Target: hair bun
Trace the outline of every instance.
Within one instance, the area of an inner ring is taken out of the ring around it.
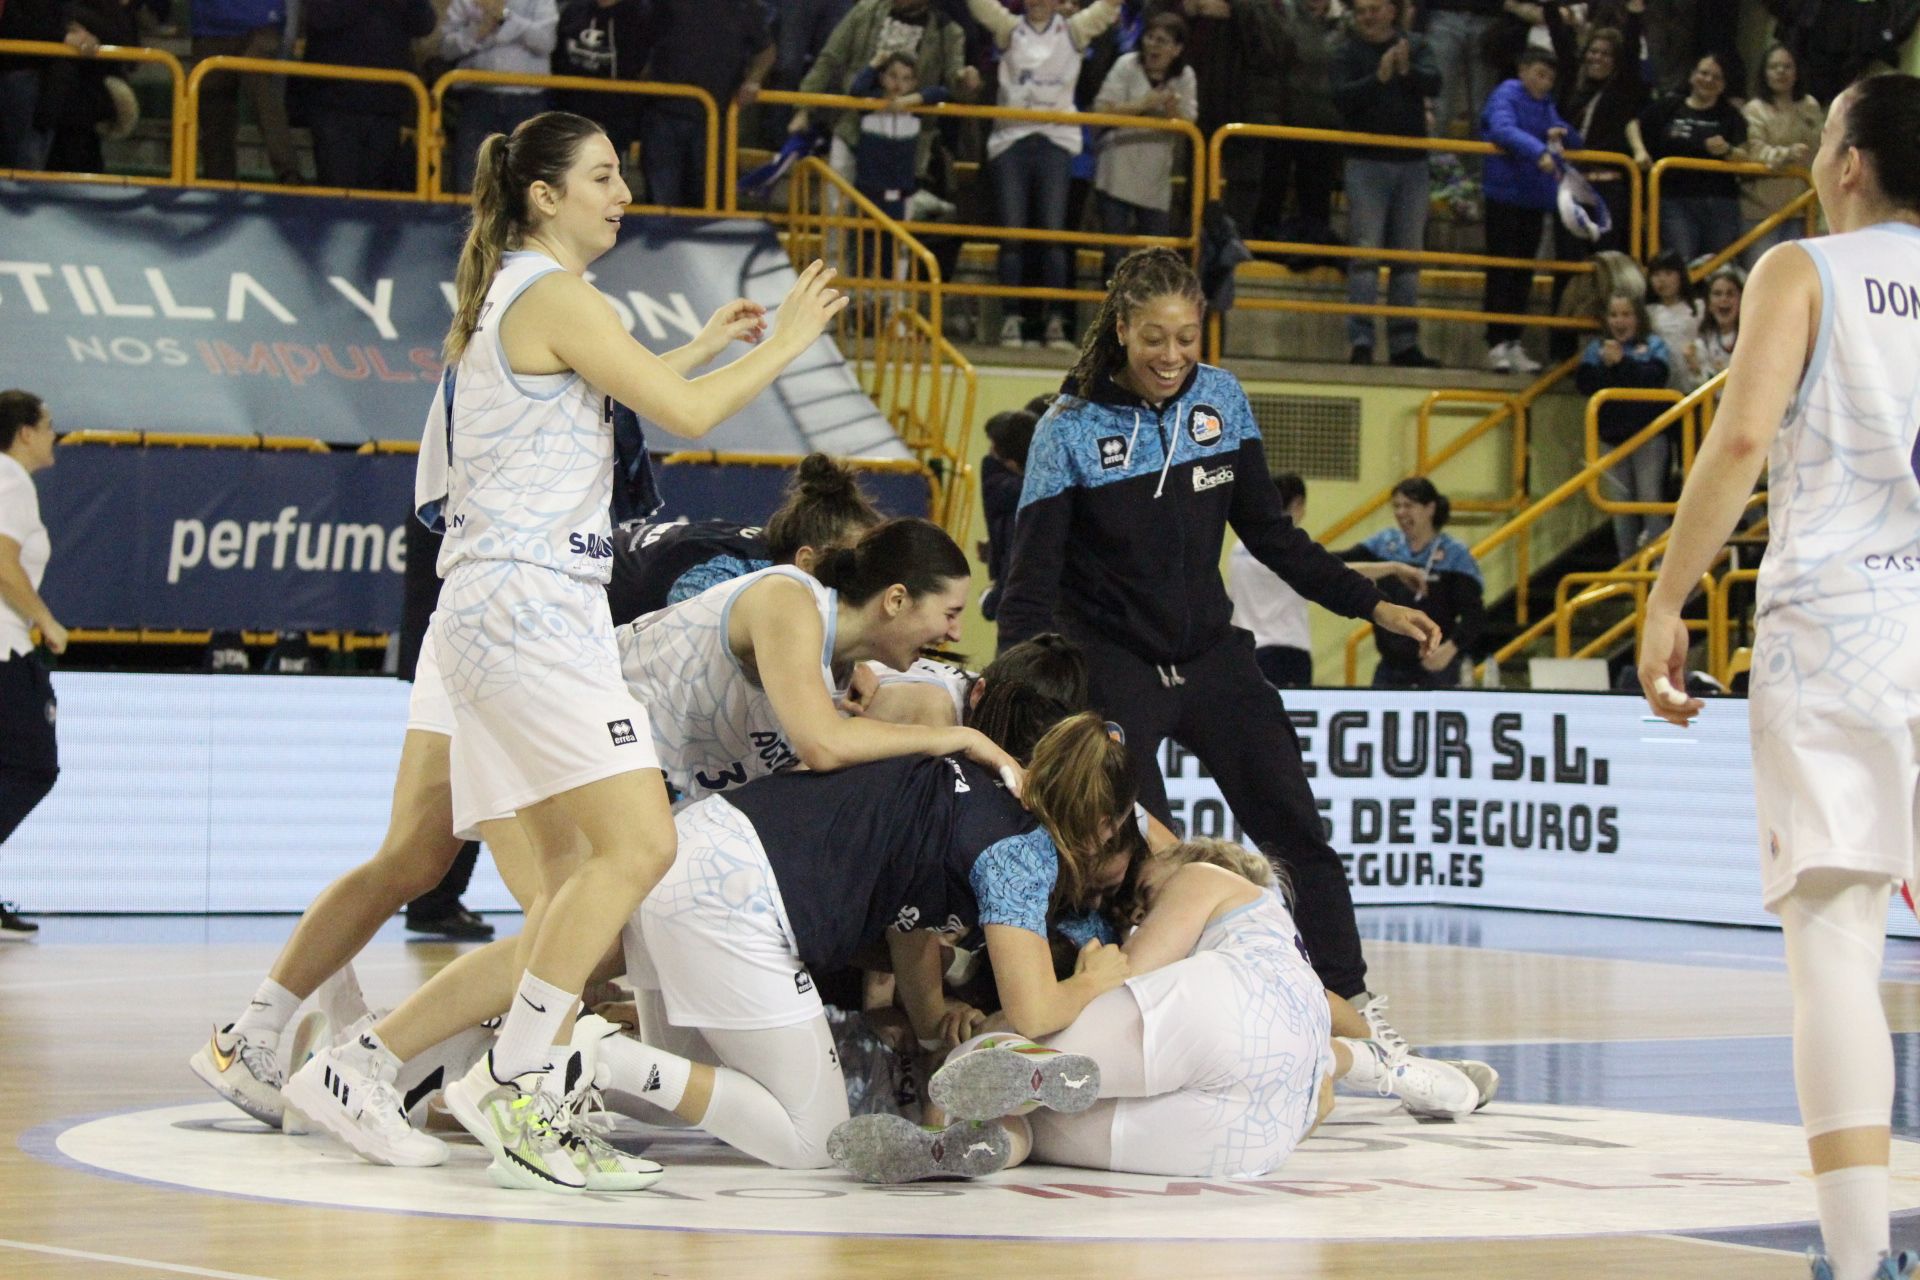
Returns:
[[[798,492],[812,499],[853,497],[859,494],[857,480],[852,469],[837,459],[823,452],[813,452],[803,458],[796,469],[794,484]]]

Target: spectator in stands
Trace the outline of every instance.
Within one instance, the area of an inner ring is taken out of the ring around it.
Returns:
[[[651,53],[647,0],[564,0],[560,7],[551,64],[553,74],[593,79],[635,81],[642,78]],[[595,119],[606,132],[624,166],[640,136],[645,100],[634,94],[560,90],[552,94],[555,108]]]
[[[772,8],[776,49],[775,74],[777,84],[783,88],[796,88],[803,80],[834,31],[850,10],[853,0],[783,0]]]
[[[1647,305],[1651,331],[1662,339],[1669,351],[1669,387],[1684,392],[1692,388],[1686,358],[1696,337],[1704,308],[1694,294],[1686,265],[1677,252],[1666,248],[1648,263]]]
[[[1440,73],[1424,37],[1400,30],[1400,0],[1355,0],[1352,28],[1335,51],[1332,74],[1333,94],[1347,130],[1415,138],[1426,135],[1426,99],[1439,91]],[[1349,239],[1356,248],[1424,249],[1429,203],[1429,169],[1426,151],[1378,147],[1348,149],[1344,162],[1349,211]],[[1391,363],[1411,368],[1437,365],[1419,346],[1419,321],[1410,317],[1393,317],[1386,324]],[[1378,299],[1378,262],[1355,258],[1348,265],[1348,301],[1372,306]],[[1419,266],[1408,261],[1389,265],[1389,304],[1410,307],[1418,303]],[[1353,315],[1348,320],[1351,364],[1371,364],[1374,358],[1375,323],[1372,315]]]
[[[891,218],[906,220],[908,201],[918,187],[921,157],[926,153],[921,141],[929,122],[909,110],[914,106],[944,102],[948,94],[937,86],[924,92],[919,91],[915,61],[902,52],[879,55],[879,65],[866,68],[854,81],[850,91],[854,96],[884,98],[884,107],[862,115],[854,178],[856,188]],[[882,274],[898,279],[892,239],[882,244]]]
[[[1748,125],[1746,158],[1774,169],[1808,168],[1825,122],[1825,109],[1802,87],[1798,64],[1791,50],[1777,42],[1768,49],[1754,82],[1753,95],[1741,108]],[[1749,230],[1809,188],[1797,178],[1743,178],[1741,204],[1743,231]],[[1747,251],[1746,262],[1750,267],[1771,245],[1803,235],[1804,220],[1794,216],[1762,236]]]
[[[313,139],[316,178],[320,186],[376,190],[405,190],[415,186],[415,166],[402,149],[402,130],[417,124],[416,100],[401,86],[328,79],[312,81],[306,88],[307,116]],[[307,36],[304,57],[310,62],[414,72],[412,42],[431,34],[437,21],[431,0],[303,0]]]
[[[1486,250],[1490,255],[1523,259],[1537,258],[1545,221],[1556,208],[1559,152],[1582,146],[1582,136],[1560,115],[1552,96],[1558,71],[1552,54],[1531,46],[1518,58],[1518,75],[1495,88],[1480,119],[1483,138],[1501,148],[1499,154],[1487,158],[1484,168]],[[1531,267],[1487,269],[1482,309],[1490,315],[1523,313],[1528,307],[1534,273]],[[1486,331],[1489,367],[1497,372],[1536,373],[1541,366],[1521,349],[1519,323],[1489,320]]]
[[[1402,481],[1393,490],[1392,507],[1396,527],[1384,530],[1340,554],[1349,562],[1384,562],[1414,567],[1423,579],[1416,587],[1397,574],[1379,579],[1380,593],[1391,602],[1422,611],[1440,627],[1443,640],[1426,658],[1419,657],[1419,645],[1381,627],[1374,627],[1379,659],[1372,682],[1375,687],[1434,689],[1461,685],[1464,665],[1479,642],[1485,624],[1484,581],[1476,560],[1464,544],[1442,532],[1450,516],[1450,503],[1427,478],[1417,477]]]
[[[1230,624],[1253,634],[1256,664],[1269,682],[1281,690],[1311,687],[1313,680],[1312,642],[1307,600],[1254,557],[1253,553],[1238,539],[1229,554],[1226,578],[1227,593],[1233,607]],[[1303,522],[1306,505],[1306,483],[1297,473],[1276,471],[1272,479],[1288,518],[1297,526]]]
[[[440,54],[461,69],[533,75],[549,75],[557,34],[558,13],[554,0],[450,0],[440,34]],[[471,192],[480,144],[492,133],[510,134],[520,123],[549,108],[546,92],[538,87],[508,86],[473,86],[459,91],[451,146],[452,192]]]
[[[712,96],[723,119],[730,103],[753,104],[773,66],[775,51],[765,9],[758,0],[652,0],[651,60],[646,77],[653,81],[697,86]],[[650,203],[675,207],[699,207],[703,202],[708,162],[718,165],[721,157],[708,155],[705,108],[690,99],[656,98],[646,104],[642,125],[642,165]]]
[[[1172,175],[1181,140],[1176,133],[1149,129],[1109,129],[1099,137],[1095,192],[1100,229],[1108,234],[1162,236],[1171,234]],[[1148,20],[1137,51],[1125,54],[1113,65],[1092,104],[1096,112],[1196,121],[1198,112],[1196,78],[1182,60],[1187,26],[1177,13],[1161,13]],[[1112,244],[1106,248],[1103,276],[1108,276],[1129,247]]]
[[[1085,46],[1116,20],[1121,0],[1098,0],[1069,18],[1060,12],[1055,0],[1027,0],[1023,17],[1012,14],[996,0],[969,0],[969,12],[989,33],[1000,53],[998,102],[1003,106],[1062,113],[1076,111],[1073,95]],[[1071,168],[1083,145],[1082,129],[1073,125],[1002,119],[995,122],[986,143],[994,184],[999,225],[1058,231],[1066,229]],[[1065,305],[1050,302],[1036,309],[1046,314],[1042,342],[1052,350],[1077,351]],[[1042,285],[1056,289],[1071,288],[1069,248],[1057,240],[1044,245]],[[1026,285],[1025,256],[1018,241],[1001,246],[998,277],[1003,288]],[[1002,323],[1001,346],[1024,346],[1021,316],[1009,305]]]
[[[1002,412],[991,417],[984,426],[990,450],[982,462],[980,476],[983,513],[988,537],[978,550],[987,564],[990,585],[981,598],[981,614],[991,622],[997,617],[999,589],[1013,544],[1015,526],[1028,452],[1040,415],[1025,409]]]
[[[1557,96],[1561,115],[1579,129],[1585,149],[1631,154],[1628,129],[1646,105],[1651,91],[1641,74],[1639,57],[1646,0],[1628,0],[1624,28],[1591,27],[1576,49],[1576,32],[1564,5],[1545,5],[1546,25],[1557,61],[1564,68],[1578,67],[1578,75],[1569,75]],[[1626,251],[1631,218],[1632,191],[1628,175],[1620,168],[1594,165],[1580,169],[1607,207],[1613,227],[1597,241],[1575,236],[1555,220],[1555,256],[1563,260],[1576,260],[1604,250]],[[1569,277],[1557,276],[1556,303]]]
[[[1280,0],[1285,34],[1283,78],[1287,94],[1280,113],[1283,123],[1296,127],[1336,130],[1346,127],[1332,93],[1333,59],[1347,28],[1346,14],[1336,0]],[[1274,237],[1287,241],[1326,245],[1341,243],[1331,225],[1332,196],[1342,160],[1340,148],[1328,144],[1279,139],[1270,151],[1262,188],[1262,212],[1256,215],[1256,225],[1263,229],[1269,225],[1268,216],[1277,223]],[[1329,265],[1333,259],[1312,259],[1306,265]]]
[[[44,168],[55,172],[104,173],[103,136],[110,131],[130,128],[138,119],[138,104],[124,78],[135,64],[93,59],[84,60],[62,59],[43,62],[42,100],[38,112],[39,123],[49,132],[49,144]],[[74,46],[84,52],[106,45],[131,46],[140,44],[135,0],[74,0],[69,9],[69,31]]]
[[[1503,9],[1502,0],[1432,0],[1426,8],[1426,36],[1431,45],[1441,81],[1437,96],[1436,125],[1439,136],[1452,136],[1457,123],[1464,118],[1471,128],[1498,79],[1495,66],[1489,60],[1485,48],[1499,25]]]
[[[1701,385],[1727,368],[1737,341],[1746,275],[1744,271],[1731,262],[1714,269],[1704,280],[1705,308],[1699,322],[1697,334],[1685,356],[1691,389]]]
[[[1665,341],[1653,331],[1644,299],[1617,294],[1608,300],[1603,333],[1589,341],[1575,378],[1580,393],[1589,397],[1606,388],[1665,389],[1674,359]],[[1609,500],[1654,503],[1666,500],[1671,454],[1669,434],[1661,431],[1608,470],[1602,484]],[[1602,403],[1598,413],[1598,435],[1603,453],[1629,440],[1669,407],[1660,401],[1622,401]],[[1625,514],[1612,517],[1617,551],[1622,561],[1663,532],[1671,521],[1666,516]]]
[[[287,120],[283,78],[260,75],[224,76],[210,76],[202,85],[199,102],[199,177],[228,182],[237,177],[238,96],[244,91],[260,130],[276,183],[297,185],[302,179]],[[196,60],[216,55],[274,59],[281,58],[286,18],[285,0],[191,0],[191,54]]]
[[[44,166],[51,141],[51,131],[40,124],[40,108],[48,59],[20,56],[0,58],[0,167],[39,170]],[[9,0],[0,6],[0,39],[66,43],[84,53],[99,48],[95,36],[69,21],[67,0]]]
[[[38,626],[44,644],[55,655],[65,652],[68,634],[38,593],[51,548],[40,514],[32,474],[54,464],[55,431],[43,401],[23,390],[0,391],[0,848],[51,789],[58,775],[55,697],[47,670],[35,653],[29,630]],[[20,918],[13,902],[0,900],[0,941],[31,939],[39,927]]]
[[[1726,64],[1721,55],[1709,52],[1696,61],[1686,93],[1672,93],[1653,102],[1643,111],[1628,135],[1636,161],[1646,168],[1662,157],[1681,157],[1698,160],[1738,161],[1748,134],[1747,120],[1726,97]],[[1691,264],[1698,256],[1715,254],[1732,243],[1740,233],[1739,181],[1730,174],[1681,169],[1663,176],[1658,214],[1660,241]]]
[[[1288,93],[1285,71],[1289,60],[1284,0],[1180,0],[1179,8],[1190,28],[1184,56],[1196,75],[1200,132],[1209,139],[1225,123],[1284,125]],[[1258,239],[1276,235],[1280,210],[1265,192],[1280,189],[1284,156],[1281,144],[1274,140],[1240,138],[1222,147],[1221,159],[1225,209],[1243,238]]]
[[[979,90],[979,72],[964,64],[965,36],[960,25],[931,6],[928,0],[859,0],[834,30],[799,86],[804,93],[846,94],[854,77],[881,55],[897,51],[915,58],[918,84],[924,88],[939,86],[954,96],[968,96]],[[859,116],[844,113],[834,124],[828,163],[841,175],[852,182],[860,123]],[[788,124],[791,132],[803,132],[812,127],[810,112],[796,111]],[[932,135],[923,131],[921,166]]]

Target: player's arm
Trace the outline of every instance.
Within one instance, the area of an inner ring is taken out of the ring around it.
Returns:
[[[1002,1010],[1017,1033],[1031,1039],[1066,1028],[1094,998],[1122,984],[1128,975],[1128,963],[1119,948],[1094,940],[1082,947],[1077,972],[1063,981],[1055,977],[1051,950],[1045,937],[1024,927],[989,923],[983,927],[989,958],[1002,1002]]]
[[[953,700],[946,688],[920,679],[883,681],[868,702],[864,714],[875,719],[895,724],[945,729],[955,724]]]
[[[1176,870],[1161,887],[1148,914],[1123,945],[1132,976],[1150,972],[1191,955],[1209,920],[1224,906],[1236,899],[1252,902],[1260,890],[1232,872],[1203,863],[1191,863]]]
[[[946,1007],[938,933],[923,929],[910,932],[888,930],[886,940],[898,996],[907,1013],[916,1037],[924,1041],[938,1039]]]
[[[1733,354],[1718,411],[1683,488],[1665,557],[1648,603],[1638,660],[1641,685],[1655,712],[1675,724],[1686,725],[1704,704],[1684,697],[1689,637],[1680,613],[1688,597],[1732,533],[1765,464],[1768,451],[1799,386],[1817,331],[1822,295],[1817,269],[1806,252],[1789,242],[1770,250],[1756,267],[1745,295],[1740,339]]]
[[[760,679],[787,738],[808,769],[829,770],[897,756],[964,754],[995,771],[1016,763],[980,732],[957,726],[941,728],[885,723],[867,716],[845,718],[835,706],[820,672],[825,632],[811,593],[800,582],[774,574],[745,589],[735,600],[730,619],[728,644],[742,637],[752,653]]]
[[[535,281],[512,307],[515,351],[575,371],[595,387],[675,436],[700,437],[745,406],[824,331],[825,325],[847,305],[845,296],[826,286],[833,272],[817,262],[803,272],[776,315],[771,335],[737,360],[695,379],[686,379],[624,330],[608,301],[583,279],[568,272],[553,272]]]

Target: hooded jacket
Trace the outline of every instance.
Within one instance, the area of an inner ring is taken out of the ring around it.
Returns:
[[[1177,665],[1202,655],[1229,635],[1232,610],[1219,568],[1228,523],[1257,558],[1306,598],[1347,617],[1368,618],[1383,598],[1376,588],[1293,525],[1267,470],[1263,441],[1243,389],[1230,373],[1201,363],[1178,393],[1157,410],[1103,375],[1082,397],[1066,396],[1040,422],[1029,452],[1013,548],[998,612],[1001,650],[1049,629],[1118,644],[1152,665]]]
[[[1500,154],[1484,157],[1483,184],[1487,200],[1530,209],[1549,210],[1555,209],[1559,176],[1539,170],[1538,159],[1548,148],[1548,131],[1556,127],[1567,130],[1562,147],[1570,151],[1583,147],[1582,135],[1561,116],[1553,98],[1535,99],[1517,77],[1499,84],[1488,98],[1479,119],[1482,139],[1501,147]]]

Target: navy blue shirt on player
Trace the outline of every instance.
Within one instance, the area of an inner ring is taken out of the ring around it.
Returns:
[[[716,520],[692,522],[628,523],[615,530],[612,575],[608,587],[610,612],[616,627],[687,599],[715,585],[773,565],[760,528]]]
[[[946,757],[901,757],[830,772],[789,772],[758,779],[723,798],[750,819],[769,858],[801,961],[817,974],[849,965],[860,950],[882,940],[887,930],[944,929],[964,932],[978,925],[1006,925],[1045,935],[1048,904],[1058,873],[1058,856],[1049,836],[992,773],[971,761]]]
[[[1368,618],[1383,598],[1372,584],[1322,548],[1291,521],[1267,470],[1264,443],[1243,389],[1230,373],[1201,363],[1178,393],[1157,409],[1103,376],[1085,395],[1060,398],[1037,427],[1024,474],[1014,545],[998,609],[1000,649],[1056,628],[1075,638],[1109,640],[1153,665],[1184,663],[1208,651],[1229,634],[1232,608],[1219,570],[1225,529],[1230,524],[1254,555],[1304,597],[1346,617]]]

